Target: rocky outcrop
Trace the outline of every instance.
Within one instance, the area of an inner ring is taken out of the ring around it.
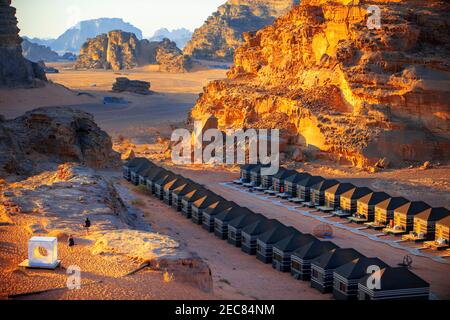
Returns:
[[[49,47],[41,45],[36,44],[24,39],[22,43],[23,56],[27,59],[34,62],[44,61],[51,62],[58,61],[60,58],[58,54],[50,49]]]
[[[167,39],[159,42],[151,42],[147,40],[139,40],[134,34],[116,30],[108,33],[100,35],[93,39],[89,39],[82,47],[75,65],[75,69],[110,69],[114,70],[131,69],[140,66],[158,63],[158,56],[163,66],[161,71],[180,69],[187,70],[189,63],[189,59],[183,56],[180,50],[177,48],[175,43]]]
[[[370,166],[385,158],[393,165],[430,160],[445,161],[450,159],[450,69],[448,62],[450,55],[449,5],[442,1],[389,1],[385,0],[361,1],[302,0],[301,4],[269,26],[257,32],[245,34],[245,44],[236,51],[235,64],[225,81],[214,81],[207,86],[191,113],[193,119],[199,119],[209,112],[219,118],[220,127],[265,127],[280,128],[290,144],[316,154],[361,167]],[[367,10],[370,5],[377,5],[382,11],[381,29],[369,29],[367,23],[370,14]]]
[[[169,31],[167,28],[162,28],[157,30],[156,30],[152,37],[148,40],[153,41],[161,41],[167,38],[176,43],[177,47],[182,49],[192,37],[193,33],[189,30],[185,28],[175,29]]]
[[[228,0],[225,4],[219,7],[218,10],[211,15],[200,28],[196,29],[191,39],[185,47],[184,52],[186,55],[190,55],[197,59],[218,60],[223,60],[232,61],[235,49],[243,44],[243,32],[256,31],[268,25],[272,24],[275,18],[289,10],[297,1],[291,0]]]
[[[112,91],[117,92],[130,92],[145,95],[147,95],[151,93],[150,88],[151,84],[148,82],[136,80],[129,80],[128,78],[124,77],[118,77],[120,78],[116,78],[116,82],[113,85]]]
[[[26,113],[22,116],[12,120],[7,120],[0,122],[0,147],[2,151],[0,155],[0,176],[13,174],[28,175],[39,172],[54,163],[77,162],[91,167],[100,168],[115,166],[119,164],[119,155],[112,150],[111,138],[95,124],[92,114],[64,107],[39,108]]]
[[[11,2],[10,0],[0,0],[0,87],[5,86],[9,87],[22,86],[32,86],[36,85],[36,79],[43,80],[47,80],[44,71],[36,64],[23,58],[21,44],[22,40],[19,36],[19,30],[17,26],[17,20],[15,16],[16,9],[10,6]]]
[[[161,44],[157,50],[156,56],[156,60],[159,65],[161,72],[176,73],[181,73],[188,72],[192,67],[192,61],[190,57],[183,54],[183,52],[177,47],[175,42],[173,42],[168,39],[164,39]]]

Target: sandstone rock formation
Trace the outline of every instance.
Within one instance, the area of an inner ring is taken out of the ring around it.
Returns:
[[[16,9],[10,6],[12,0],[0,0],[0,86],[6,86],[10,87],[15,86],[28,86],[35,85],[35,79],[46,80],[45,72],[35,63],[33,63],[23,58],[21,44],[22,40],[19,36],[19,30],[17,26],[17,20],[15,16]]]
[[[243,43],[243,32],[256,31],[272,23],[279,16],[291,8],[298,1],[290,0],[229,0],[224,4],[205,21],[204,25],[197,29],[194,33],[191,40],[186,46],[184,50],[185,54],[190,55],[197,59],[220,60],[232,61],[235,49]]]
[[[182,54],[184,53],[176,46],[175,42],[173,42],[168,39],[164,39],[161,43],[157,50],[156,56],[156,60],[159,65],[161,72],[176,73],[181,73],[188,72],[192,67],[192,62],[190,57]]]
[[[22,43],[23,56],[27,59],[34,62],[45,61],[49,62],[58,61],[60,58],[58,54],[50,49],[49,47],[36,44],[24,39]]]
[[[128,78],[124,77],[118,77],[120,78],[116,78],[116,82],[113,85],[112,91],[117,92],[130,92],[139,94],[146,95],[151,93],[149,89],[151,84],[149,82],[134,80],[129,80]]]
[[[372,166],[385,157],[392,165],[401,165],[408,161],[419,162],[430,160],[445,161],[450,159],[450,68],[448,63],[450,55],[450,6],[444,1],[383,0],[353,1],[302,0],[301,4],[269,26],[257,32],[245,34],[245,44],[236,51],[235,64],[225,81],[214,81],[207,86],[191,113],[193,119],[200,119],[206,113],[217,115],[221,127],[263,127],[280,128],[291,144],[334,159],[361,167]],[[376,4],[381,10],[381,29],[369,29],[367,23],[370,14],[367,8]]]
[[[109,167],[119,165],[120,156],[112,150],[112,143],[110,137],[96,125],[92,115],[65,107],[52,107],[50,108],[39,108],[26,113],[22,116],[12,120],[7,120],[0,122],[0,168],[0,176],[13,174],[24,175],[29,175],[43,170],[52,163],[75,162],[97,168]]]
[[[158,56],[163,66],[161,71],[182,70],[187,70],[189,67],[189,59],[183,56],[180,50],[177,48],[175,43],[167,39],[159,42],[151,42],[147,40],[139,40],[134,34],[125,32],[119,30],[115,30],[108,33],[100,35],[93,39],[89,39],[82,47],[75,65],[75,69],[111,69],[116,71],[124,69],[131,69],[139,66],[158,63]]]

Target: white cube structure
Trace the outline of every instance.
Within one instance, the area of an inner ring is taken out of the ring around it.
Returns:
[[[34,237],[29,240],[28,245],[28,267],[33,268],[39,268],[54,269],[58,266],[60,262],[57,255],[57,237]]]

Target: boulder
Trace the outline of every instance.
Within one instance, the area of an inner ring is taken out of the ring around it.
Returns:
[[[92,115],[85,112],[76,110],[66,107],[48,107],[33,110],[26,113],[22,116],[12,120],[7,120],[0,123],[0,147],[2,151],[0,155],[0,175],[5,174],[31,175],[44,169],[51,163],[59,163],[74,162],[96,168],[114,167],[120,164],[120,155],[112,150],[111,138],[97,126]]]
[[[146,95],[151,93],[150,88],[151,84],[149,82],[134,80],[129,80],[128,78],[124,77],[118,77],[120,78],[116,78],[116,81],[113,85],[112,91],[117,92],[130,92],[139,94]]]

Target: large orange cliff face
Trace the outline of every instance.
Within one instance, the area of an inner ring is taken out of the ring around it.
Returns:
[[[445,1],[347,1],[303,0],[301,4],[269,26],[257,32],[245,35],[245,44],[236,50],[235,62],[226,80],[213,82],[208,85],[192,111],[192,118],[200,118],[207,113],[214,114],[222,127],[247,126],[269,126],[281,128],[291,144],[317,151],[339,161],[348,161],[359,167],[372,165],[381,158],[387,158],[396,165],[411,161],[450,160],[450,64],[450,9]],[[374,5],[381,9],[381,29],[369,29],[367,22],[371,14],[367,8]]]

